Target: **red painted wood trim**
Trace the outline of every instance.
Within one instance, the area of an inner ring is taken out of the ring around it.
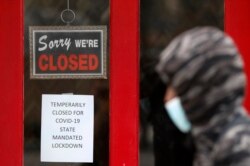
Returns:
[[[248,0],[226,0],[225,3],[225,28],[226,32],[230,34],[233,38],[238,46],[244,60],[245,64],[245,70],[247,74],[247,77],[248,87],[246,92],[245,105],[249,112],[250,110],[250,91],[249,87],[250,77],[250,45],[249,47],[250,39],[250,21],[249,23],[250,15],[250,1]]]
[[[0,7],[0,93],[1,91],[0,100],[0,136],[0,165],[5,166],[21,166],[23,162],[23,58],[23,0],[2,0]]]
[[[110,25],[111,39],[111,80],[110,84],[111,88],[111,95],[110,104],[111,108],[110,139],[110,166],[138,166],[138,125],[139,121],[138,116],[139,83],[138,79],[139,69],[139,0],[111,0],[111,21]]]

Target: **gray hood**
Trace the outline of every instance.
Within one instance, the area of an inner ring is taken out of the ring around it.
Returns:
[[[156,70],[161,78],[165,83],[170,84],[174,87],[182,101],[182,103],[186,111],[188,117],[193,124],[196,125],[207,123],[212,118],[219,115],[221,112],[228,111],[232,112],[234,107],[242,104],[242,99],[244,95],[245,87],[245,75],[243,71],[243,64],[239,52],[231,38],[223,32],[218,29],[211,27],[198,27],[185,32],[174,39],[166,49],[161,53],[160,60],[156,68]]]

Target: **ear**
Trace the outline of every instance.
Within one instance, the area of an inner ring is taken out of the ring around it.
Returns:
[[[169,86],[166,90],[164,97],[164,103],[165,103],[169,101],[177,96],[176,93],[175,89],[171,86]]]

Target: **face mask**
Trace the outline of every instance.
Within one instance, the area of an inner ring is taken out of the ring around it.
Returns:
[[[187,117],[181,103],[180,98],[176,97],[165,103],[165,107],[166,111],[168,114],[170,118],[175,125],[181,132],[186,133],[190,131],[191,129],[191,124],[187,118]]]

